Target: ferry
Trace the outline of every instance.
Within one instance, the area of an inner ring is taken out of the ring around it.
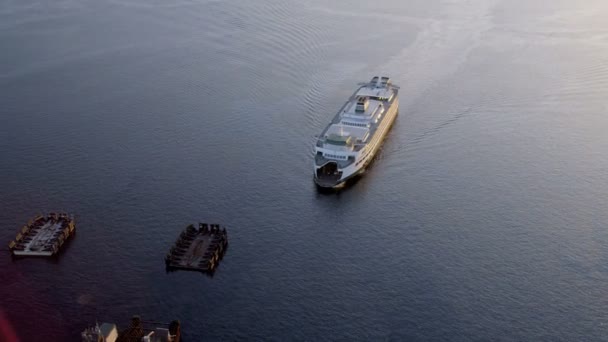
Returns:
[[[399,87],[393,84],[389,77],[374,76],[370,82],[362,83],[340,110],[319,137],[315,145],[314,170],[314,182],[321,188],[340,188],[349,180],[362,173],[371,162],[378,151],[398,114],[399,101],[398,97]]]

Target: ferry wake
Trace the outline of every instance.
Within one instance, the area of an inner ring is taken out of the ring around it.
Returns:
[[[320,135],[315,147],[314,172],[315,183],[322,188],[340,188],[350,179],[360,174],[370,164],[382,143],[398,113],[399,102],[398,97],[399,87],[392,84],[390,78],[374,76],[370,82],[361,84]]]

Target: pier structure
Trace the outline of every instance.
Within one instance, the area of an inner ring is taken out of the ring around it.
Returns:
[[[53,212],[46,215],[38,215],[32,219],[20,229],[14,240],[9,243],[9,249],[13,255],[20,256],[51,256],[56,254],[68,239],[75,231],[75,222],[74,217],[65,213],[55,213]]]
[[[212,272],[217,266],[224,254],[227,248],[228,242],[226,229],[218,224],[199,223],[198,228],[191,224],[182,232],[165,257],[165,261],[168,269],[176,269],[193,270],[205,272]]]
[[[81,334],[81,342],[115,342],[118,337],[118,331],[116,325],[111,323],[102,323],[101,325],[97,324],[94,326],[86,328]]]
[[[112,323],[107,323],[97,324],[94,326],[86,328],[81,334],[81,341],[84,342],[180,342],[181,337],[180,322],[175,320],[168,324],[157,322],[144,321],[137,315],[132,317],[129,327],[119,332],[118,327]]]

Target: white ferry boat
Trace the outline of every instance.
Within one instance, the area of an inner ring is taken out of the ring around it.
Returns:
[[[392,84],[390,78],[374,76],[369,83],[365,83],[360,86],[335,116],[319,137],[315,147],[314,174],[315,183],[321,188],[338,188],[344,185],[346,181],[361,173],[372,160],[382,143],[397,115],[399,106],[398,95],[399,87]]]

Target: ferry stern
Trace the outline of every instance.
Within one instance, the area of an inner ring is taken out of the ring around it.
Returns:
[[[317,168],[314,179],[315,183],[319,187],[328,189],[331,188],[335,189],[340,188],[344,185],[344,180],[342,180],[342,176],[343,172],[338,169],[337,163],[333,162],[329,162],[321,167]]]

